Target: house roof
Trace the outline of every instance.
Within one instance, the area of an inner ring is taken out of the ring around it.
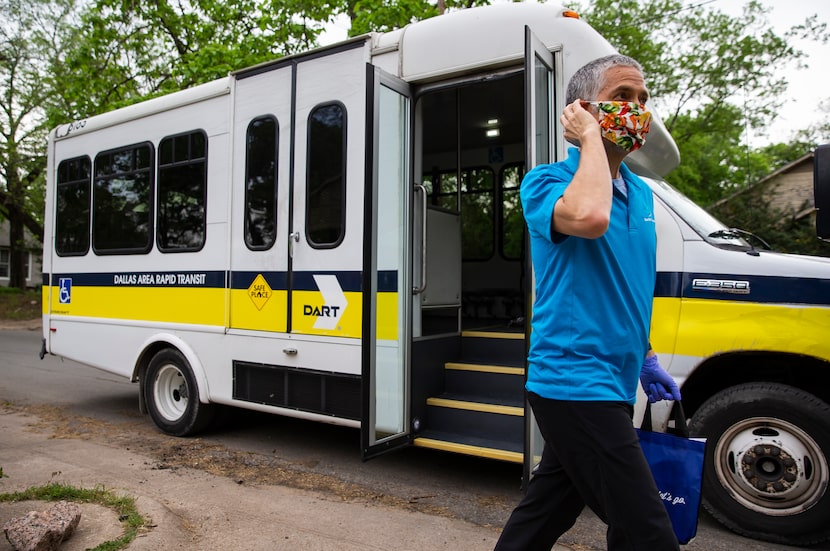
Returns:
[[[710,205],[707,209],[715,208],[728,202],[736,197],[753,189],[760,187],[769,182],[782,175],[790,172],[806,162],[813,163],[814,155],[814,151],[810,152],[770,173],[762,178],[721,199]],[[815,211],[815,207],[801,211],[796,218],[800,218]]]

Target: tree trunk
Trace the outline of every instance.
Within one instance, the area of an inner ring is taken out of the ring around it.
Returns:
[[[14,287],[22,289],[26,289],[26,271],[25,260],[28,253],[25,241],[24,228],[22,221],[17,216],[9,218],[10,230],[9,281],[9,287]]]
[[[24,221],[25,187],[19,176],[20,160],[16,143],[9,143],[7,147],[6,170],[6,193],[4,197],[4,205],[9,224],[9,287],[14,287],[22,289],[26,289],[26,275],[24,261],[24,255],[28,253],[25,237]]]

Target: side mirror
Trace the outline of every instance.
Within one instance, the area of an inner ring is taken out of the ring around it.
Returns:
[[[816,231],[819,238],[825,240],[830,240],[830,144],[825,144],[817,147],[814,156],[814,193],[816,212]]]

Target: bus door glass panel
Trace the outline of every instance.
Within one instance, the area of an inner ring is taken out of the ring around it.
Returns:
[[[291,67],[285,67],[238,80],[235,92],[233,162],[233,181],[230,296],[230,328],[237,329],[286,332],[288,319],[287,297],[288,249],[288,187],[291,115]]]
[[[371,236],[371,245],[365,261],[369,285],[364,295],[365,315],[363,378],[366,389],[362,430],[363,457],[370,457],[408,443],[409,394],[409,344],[411,336],[410,311],[412,287],[409,213],[411,208],[410,123],[411,102],[408,85],[374,67],[370,67],[368,78],[372,79],[373,109],[371,114],[372,130],[372,154],[370,186],[367,191],[371,198],[372,207],[366,215],[365,233]]]
[[[419,100],[422,125],[421,136],[416,139],[421,146],[421,186],[414,208],[415,299],[413,323],[416,337],[459,332],[461,299],[461,262],[462,254],[460,184],[462,175],[459,163],[459,88],[452,88],[425,93]]]
[[[555,87],[555,67],[554,55],[538,38],[529,27],[525,27],[525,62],[526,96],[525,100],[526,110],[526,166],[528,171],[538,165],[554,161],[554,147],[555,143],[553,117],[557,112],[558,91]],[[541,459],[544,442],[528,402],[526,400],[525,409],[526,430],[524,462],[524,481],[528,481],[534,467]],[[530,333],[530,324],[526,323],[526,340]],[[535,276],[529,289],[535,289]],[[536,297],[531,296],[531,305]],[[528,320],[533,314],[528,313]]]
[[[290,332],[311,335],[353,338],[358,339],[362,336],[363,300],[362,288],[364,243],[363,224],[365,145],[366,75],[363,48],[355,48],[303,61],[297,67],[294,149],[295,171],[292,183],[289,278]],[[321,368],[342,370],[356,375],[360,366],[320,365]]]

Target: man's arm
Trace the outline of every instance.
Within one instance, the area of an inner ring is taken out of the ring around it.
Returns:
[[[552,236],[557,233],[592,239],[602,236],[608,227],[613,196],[613,191],[609,163],[596,117],[581,105],[581,100],[577,100],[566,107],[560,119],[565,131],[565,138],[580,144],[580,159],[578,168],[573,179],[554,206],[552,221]]]

